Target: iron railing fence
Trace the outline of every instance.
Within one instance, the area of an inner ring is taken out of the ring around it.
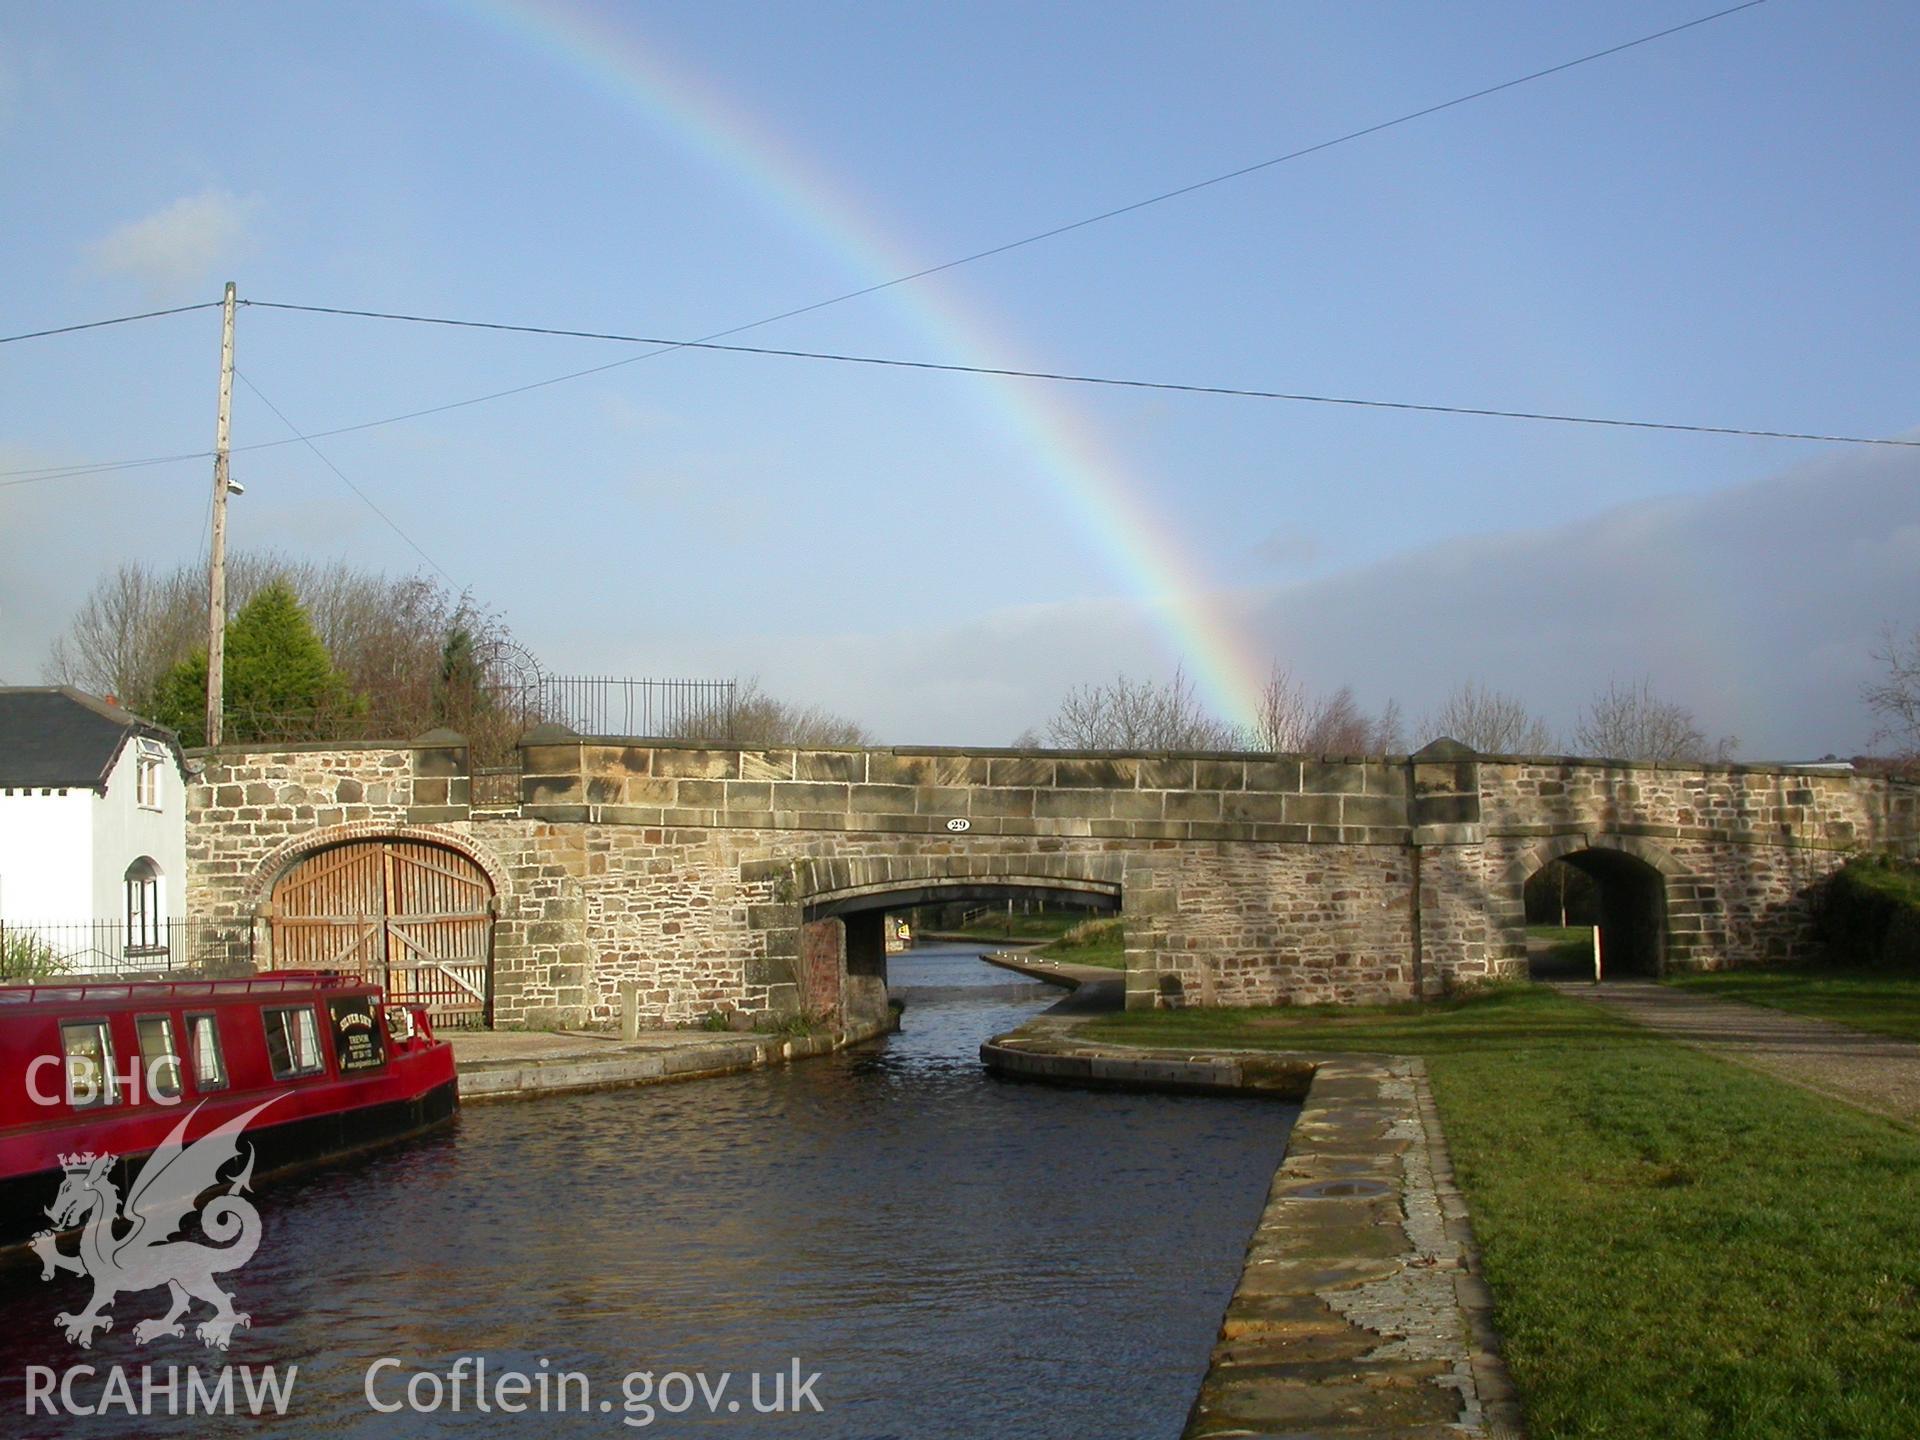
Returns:
[[[176,919],[130,927],[125,921],[95,921],[64,923],[0,921],[0,981],[32,980],[192,971],[216,973],[252,966],[254,959],[253,926],[247,922]]]
[[[491,757],[506,758],[521,733],[542,723],[557,723],[581,735],[612,735],[725,742],[735,738],[737,683],[731,680],[630,678],[607,676],[549,676],[539,674],[487,682],[461,713],[408,716],[405,724],[416,730],[451,723]],[[363,702],[310,709],[265,710],[239,705],[230,706],[225,717],[225,738],[229,744],[344,741],[392,738],[396,721]]]
[[[592,676],[541,676],[490,690],[493,702],[531,724],[556,722],[579,734],[721,741],[734,739],[737,684],[733,680],[651,679]]]
[[[517,810],[521,803],[522,766],[516,764],[508,766],[474,766],[470,773],[470,806],[473,811],[494,811]]]

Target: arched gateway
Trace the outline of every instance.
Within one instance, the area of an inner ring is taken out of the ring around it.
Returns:
[[[272,965],[275,969],[322,968],[355,970],[380,980],[391,999],[425,1004],[437,1024],[476,1025],[491,1023],[493,887],[485,871],[466,854],[445,845],[400,838],[352,840],[310,853],[291,866],[274,884],[269,909]]]

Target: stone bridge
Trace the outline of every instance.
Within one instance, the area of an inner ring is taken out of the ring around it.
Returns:
[[[1795,961],[1813,948],[1812,911],[1822,879],[1855,848],[1915,848],[1916,788],[1826,767],[1636,764],[1555,757],[1482,757],[1444,740],[1411,757],[1320,758],[1253,754],[1104,754],[937,749],[720,749],[652,740],[584,738],[547,730],[526,737],[517,776],[472,772],[462,737],[441,731],[410,743],[209,751],[189,797],[189,907],[194,916],[252,928],[260,961],[271,964],[285,883],[348,845],[443,856],[481,896],[489,1010],[497,1024],[612,1020],[629,991],[651,1024],[692,1021],[717,1010],[861,1014],[884,1002],[883,912],[927,900],[1053,893],[1116,909],[1126,918],[1129,1007],[1385,1001],[1421,997],[1527,970],[1522,886],[1556,857],[1581,866],[1599,882],[1609,969],[1649,972]],[[416,899],[417,914],[392,920],[395,951],[446,918]]]

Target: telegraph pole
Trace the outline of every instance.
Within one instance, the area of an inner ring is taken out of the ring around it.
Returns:
[[[225,288],[212,507],[208,618],[208,657],[206,715],[206,744],[217,747],[222,741],[224,685],[224,639],[226,611],[225,543],[229,469],[230,410],[234,364],[234,325],[237,286],[229,280]]]

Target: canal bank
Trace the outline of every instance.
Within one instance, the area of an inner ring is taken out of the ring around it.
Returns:
[[[603,1032],[451,1031],[444,1034],[454,1047],[462,1103],[517,1099],[718,1077],[821,1056],[881,1037],[898,1027],[897,1008],[885,1023],[806,1034],[687,1031],[650,1031],[630,1038]]]
[[[1421,1060],[1358,1054],[1298,1055],[1227,1051],[1186,1052],[1083,1042],[1073,1035],[1076,1017],[1051,1013],[981,1045],[985,1067],[1003,1077],[1055,1085],[1147,1091],[1261,1095],[1303,1101],[1283,1162],[1274,1176],[1184,1433],[1188,1440],[1258,1434],[1307,1434],[1349,1437],[1480,1436],[1504,1440],[1523,1435],[1521,1410],[1501,1357],[1478,1253]]]

